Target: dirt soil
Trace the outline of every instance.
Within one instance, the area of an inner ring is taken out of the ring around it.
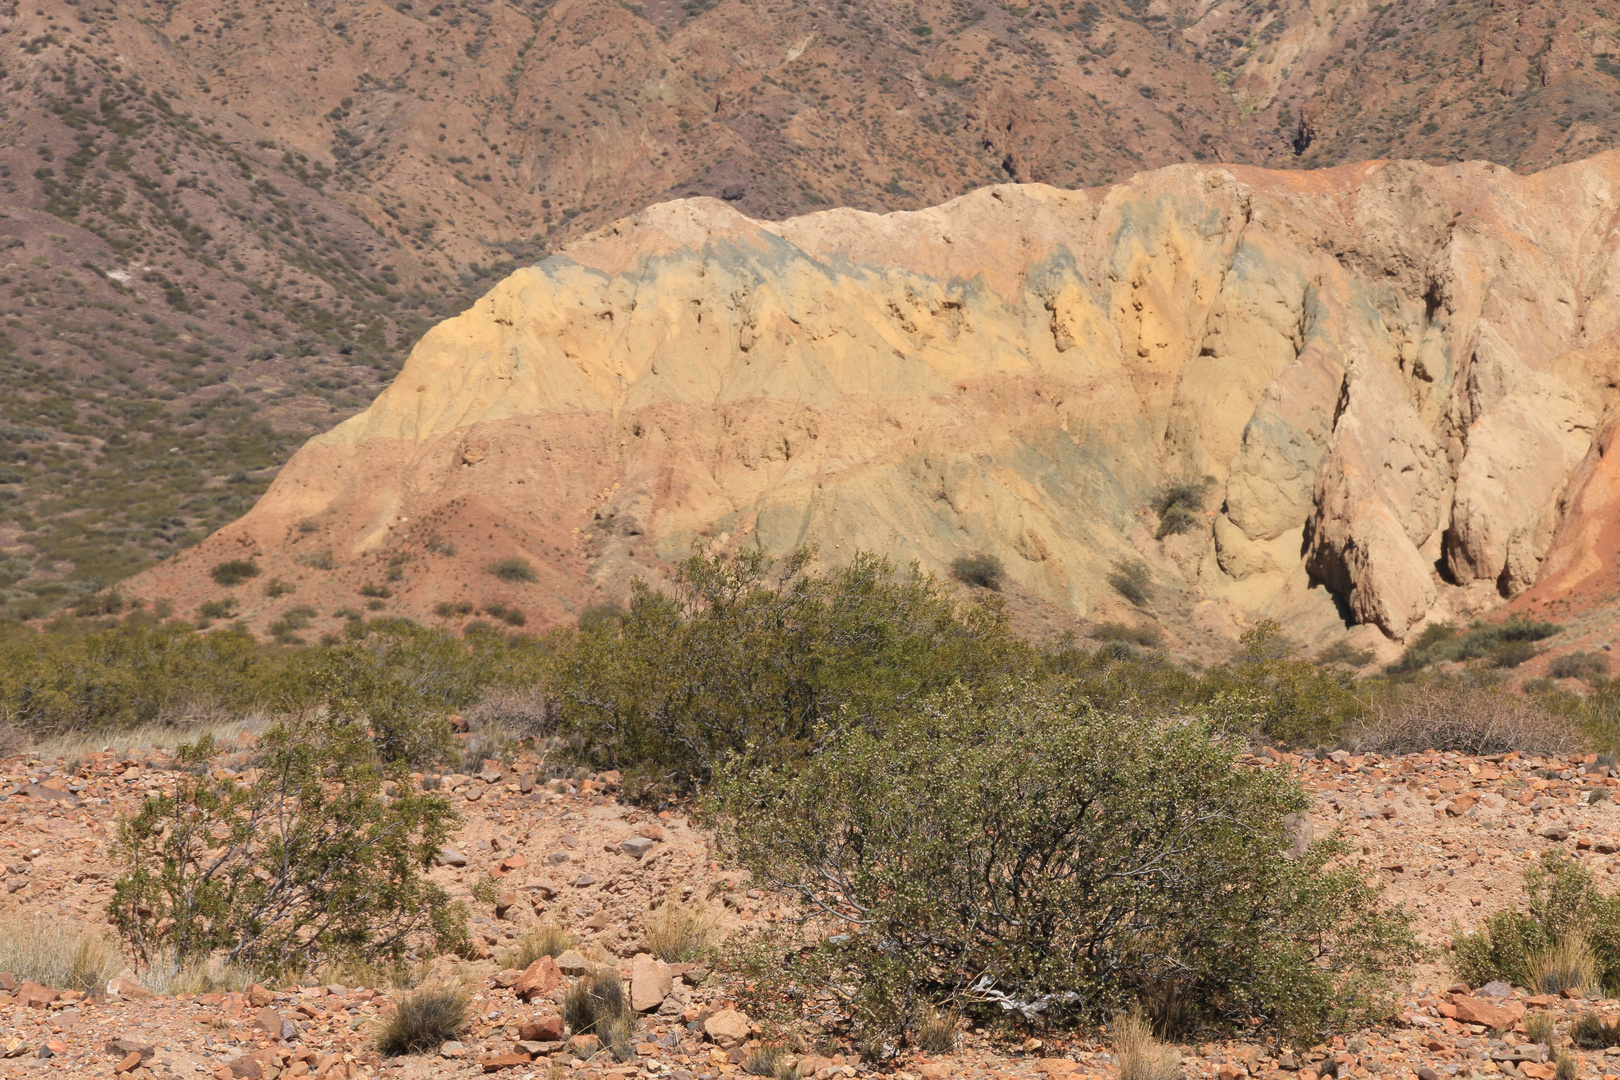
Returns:
[[[736,1012],[738,990],[723,972],[635,960],[644,915],[665,898],[710,905],[723,936],[734,938],[787,916],[787,902],[750,887],[744,874],[723,868],[706,834],[681,813],[653,813],[619,802],[613,773],[578,781],[535,779],[543,764],[531,755],[478,774],[439,777],[466,817],[464,826],[432,875],[469,906],[484,960],[434,960],[426,981],[461,980],[471,991],[476,1020],[439,1054],[382,1059],[371,1047],[376,1019],[390,1011],[400,991],[333,984],[169,999],[146,992],[129,971],[89,997],[26,986],[2,972],[0,1076],[146,1077],[460,1077],[495,1072],[517,1078],[717,1080],[741,1074],[749,1046],[767,1032]],[[1338,830],[1386,885],[1386,900],[1408,905],[1436,959],[1410,972],[1395,1024],[1312,1047],[1281,1048],[1264,1039],[1181,1046],[1187,1076],[1313,1080],[1330,1075],[1416,1080],[1480,1074],[1552,1080],[1550,1055],[1524,1038],[1522,1017],[1536,1009],[1555,1015],[1562,1045],[1570,1022],[1582,1009],[1620,1018],[1620,1003],[1535,996],[1495,985],[1470,992],[1448,972],[1445,949],[1453,928],[1524,900],[1523,873],[1548,848],[1565,849],[1606,878],[1620,871],[1619,781],[1594,759],[1476,758],[1434,753],[1388,758],[1336,754],[1320,761],[1262,750],[1247,767],[1294,770],[1317,801],[1310,827],[1317,838]],[[117,819],[177,780],[170,762],[107,751],[76,762],[19,758],[0,763],[0,916],[90,924],[101,922],[118,866],[109,850]],[[619,1064],[606,1054],[582,1058],[522,1027],[555,1015],[569,977],[524,1003],[517,971],[500,967],[501,953],[541,920],[565,925],[580,939],[575,956],[560,960],[565,973],[597,959],[618,967],[637,993],[664,997],[644,1010],[633,1063]],[[971,1030],[956,1055],[871,1065],[851,1052],[803,1060],[800,1071],[821,1080],[886,1073],[900,1080],[994,1077],[1071,1080],[1119,1074],[1106,1042],[1067,1034],[1019,1042],[1000,1032]],[[1576,1051],[1580,1075],[1620,1074],[1617,1051]],[[498,907],[472,898],[473,886],[494,876]]]

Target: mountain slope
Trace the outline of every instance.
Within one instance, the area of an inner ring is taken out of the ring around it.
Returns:
[[[1313,173],[1180,165],[1080,193],[1036,185],[997,185],[922,211],[877,216],[842,208],[768,224],[712,199],[662,203],[510,276],[466,312],[430,331],[373,406],[302,448],[249,515],[128,586],[187,615],[209,603],[265,630],[296,607],[312,630],[332,629],[362,606],[459,624],[478,612],[541,626],[566,621],[690,552],[756,545],[776,555],[811,542],[833,563],[866,549],[946,575],[956,558],[986,552],[1005,563],[1008,591],[1031,609],[1069,617],[1155,619],[1186,646],[1211,649],[1255,617],[1275,616],[1316,644],[1342,637],[1348,619],[1364,642],[1400,641],[1429,622],[1487,612],[1535,586],[1546,558],[1559,567],[1606,452],[1620,361],[1620,306],[1609,283],[1620,265],[1620,152],[1523,177],[1496,166],[1372,163]],[[251,561],[263,579],[218,582],[217,566]]]
[[[514,266],[663,198],[718,196],[754,218],[778,218],[839,204],[874,211],[922,207],[1006,179],[1079,188],[1184,160],[1313,167],[1374,157],[1484,158],[1529,171],[1614,147],[1620,127],[1616,4],[1587,0],[1552,6],[1468,1],[1403,5],[1065,0],[1051,4],[807,2],[557,0],[315,0],[311,2],[0,0],[0,424],[0,613],[38,615],[193,542],[252,502],[297,442],[359,410],[389,381],[410,343]]]

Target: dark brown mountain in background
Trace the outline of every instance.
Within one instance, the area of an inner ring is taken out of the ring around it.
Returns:
[[[82,598],[200,538],[246,509],[297,445],[369,403],[426,326],[463,308],[503,272],[587,231],[671,196],[712,195],[766,220],[841,204],[872,211],[924,207],[994,181],[1093,186],[1182,160],[1309,168],[1368,158],[1488,159],[1524,172],[1588,156],[1620,142],[1620,6],[1610,2],[1385,4],[1060,2],[1051,4],[562,0],[558,2],[305,2],[0,0],[0,566],[4,612],[27,617]]]

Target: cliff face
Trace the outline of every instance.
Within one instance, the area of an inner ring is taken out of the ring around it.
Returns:
[[[956,556],[987,551],[1003,560],[1011,593],[1049,609],[1100,618],[1129,607],[1108,579],[1129,565],[1148,568],[1151,612],[1189,640],[1271,614],[1308,640],[1329,641],[1349,620],[1401,639],[1424,621],[1485,611],[1533,588],[1578,594],[1606,573],[1615,467],[1606,454],[1620,347],[1620,153],[1524,177],[1490,164],[1371,163],[1312,173],[1176,165],[1107,189],[1066,191],[1035,185],[990,187],[923,211],[876,215],[841,209],[769,224],[708,198],[659,204],[504,280],[467,312],[431,330],[374,405],[299,450],[248,516],[131,583],[130,591],[190,610],[226,591],[208,578],[211,565],[251,554],[266,574],[234,591],[249,622],[264,627],[289,606],[358,607],[366,584],[388,610],[429,618],[438,604],[523,610],[531,626],[561,621],[703,545],[759,545],[776,554],[813,541],[830,562],[867,548],[944,574]],[[1208,484],[1191,530],[1157,539],[1156,497],[1174,483]],[[537,581],[503,581],[486,570],[507,556],[529,560]],[[264,596],[271,577],[297,592]]]

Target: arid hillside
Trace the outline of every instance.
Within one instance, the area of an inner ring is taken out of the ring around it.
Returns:
[[[872,211],[919,208],[1008,179],[1074,188],[1120,181],[1138,171],[1190,160],[1310,168],[1372,158],[1485,159],[1525,172],[1591,155],[1617,144],[1615,7],[1612,3],[1224,4],[1073,0],[1023,6],[962,2],[808,4],[656,0],[265,3],[0,1],[0,497],[0,609],[24,617],[75,601],[203,536],[250,505],[297,444],[369,403],[422,332],[515,267],[609,222],[671,197],[719,197],[753,218],[778,219],[833,205]]]
[[[296,607],[306,627],[334,629],[361,606],[456,624],[480,614],[546,627],[622,597],[634,576],[657,578],[691,550],[759,547],[776,556],[810,543],[833,565],[870,550],[948,577],[959,559],[993,555],[1009,597],[1057,616],[1155,621],[1184,647],[1215,655],[1257,618],[1277,618],[1304,642],[1327,646],[1353,626],[1357,647],[1387,652],[1432,622],[1470,619],[1517,598],[1558,609],[1611,600],[1615,546],[1612,446],[1620,315],[1614,292],[1620,153],[1523,176],[1490,164],[1373,163],[1311,173],[1176,165],[1103,190],[1001,184],[923,211],[875,215],[842,208],[773,223],[750,219],[719,199],[676,200],[615,224],[512,276],[421,340],[396,380],[366,411],[305,444],[248,516],[128,584],[130,594],[269,628]]]

